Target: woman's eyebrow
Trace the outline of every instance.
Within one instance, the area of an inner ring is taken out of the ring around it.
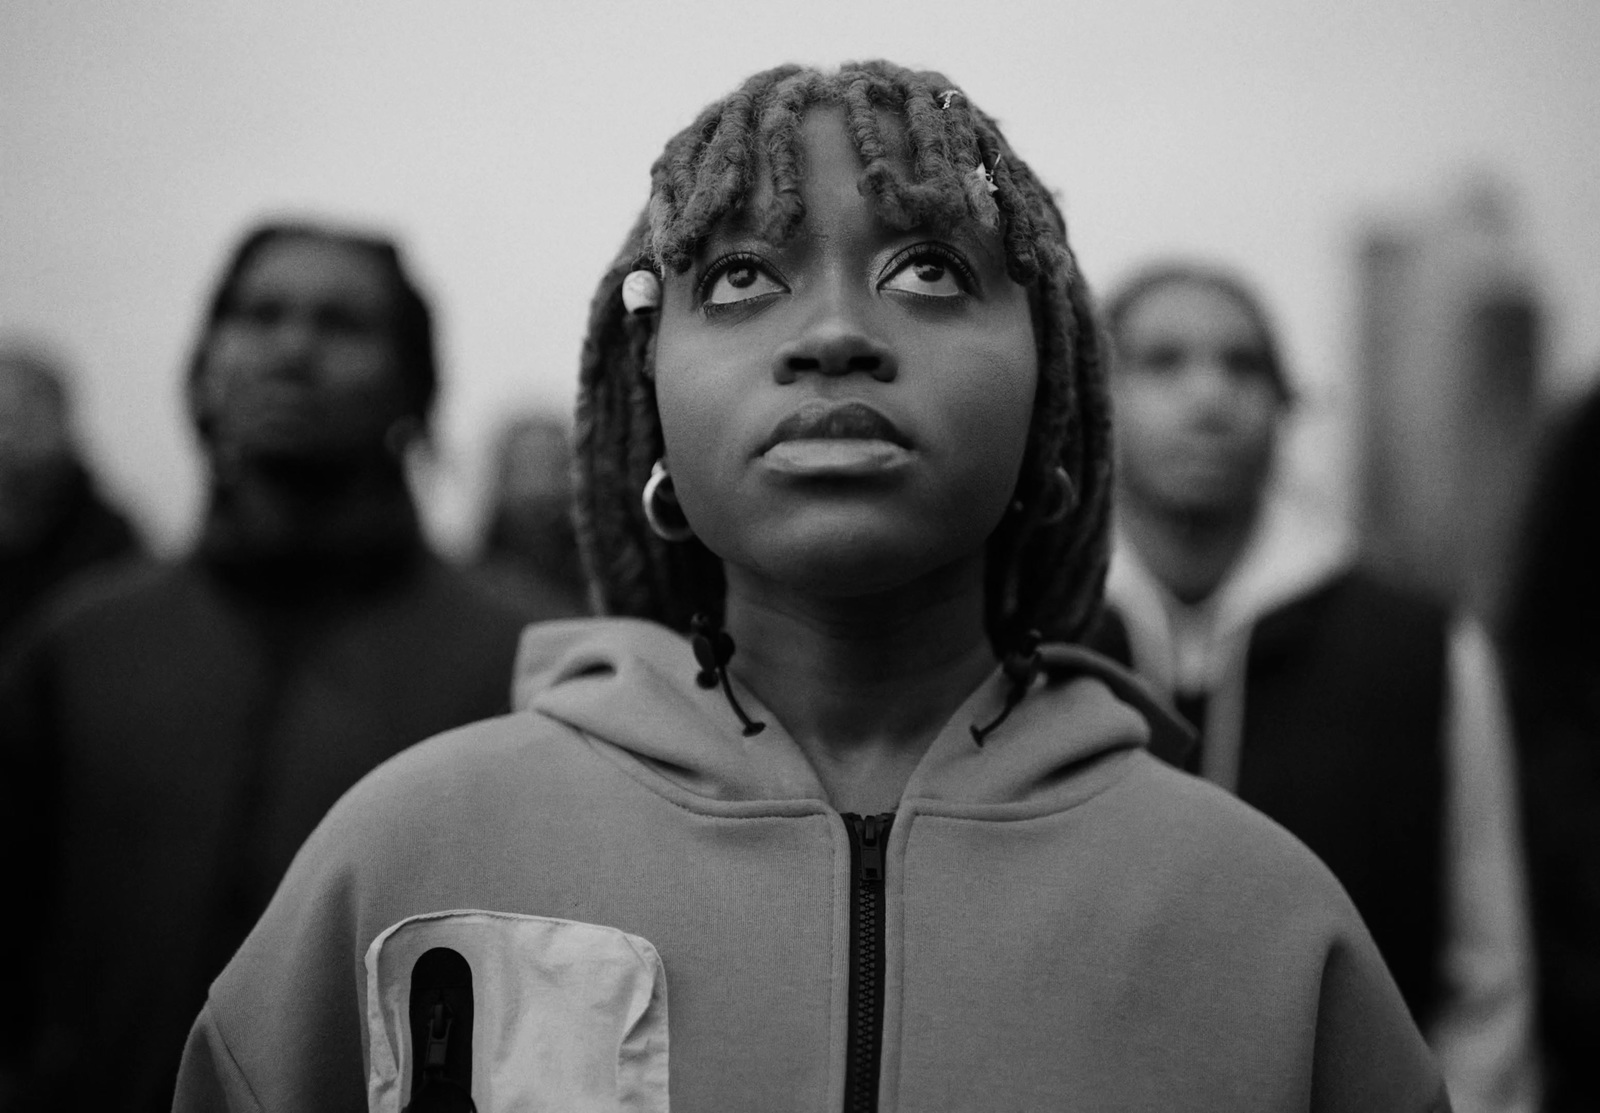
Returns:
[[[925,230],[929,238],[941,239],[972,254],[980,256],[985,262],[1003,272],[1007,265],[1007,257],[1003,241],[997,233],[990,232],[967,221],[941,232],[931,229]]]
[[[781,250],[783,245],[773,243],[753,229],[747,230],[730,229],[709,233],[702,242],[695,254],[696,261],[704,262],[731,251],[753,251],[765,253]]]

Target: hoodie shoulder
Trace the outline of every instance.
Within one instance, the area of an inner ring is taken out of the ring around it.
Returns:
[[[1365,936],[1364,925],[1340,882],[1320,859],[1295,836],[1272,819],[1216,785],[1175,768],[1149,753],[1134,755],[1119,806],[1129,811],[1132,824],[1141,829],[1141,840],[1159,860],[1155,867],[1263,910],[1288,910],[1292,918],[1342,935],[1354,931]]]
[[[330,819],[343,810],[364,814],[391,808],[426,810],[434,800],[483,792],[509,778],[518,778],[537,769],[549,770],[562,760],[562,753],[585,748],[578,732],[546,716],[525,712],[514,712],[459,727],[413,745],[376,767],[346,793],[329,814]]]

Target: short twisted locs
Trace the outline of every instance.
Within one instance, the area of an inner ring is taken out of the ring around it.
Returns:
[[[1111,485],[1110,412],[1100,333],[1056,203],[993,122],[943,75],[875,61],[847,64],[832,74],[790,65],[756,74],[671,139],[653,167],[650,200],[596,291],[581,359],[576,429],[578,527],[595,601],[601,612],[648,618],[685,632],[698,611],[720,620],[725,584],[721,562],[697,540],[669,545],[651,533],[638,497],[664,447],[653,381],[655,320],[626,313],[619,290],[628,273],[641,267],[682,273],[720,220],[753,204],[765,174],[764,210],[748,213],[774,242],[793,234],[803,218],[800,127],[809,108],[841,106],[861,163],[862,191],[894,227],[944,229],[972,220],[999,232],[1010,278],[1027,287],[1040,376],[1015,498],[1022,511],[1005,516],[987,544],[985,626],[997,653],[1006,654],[1029,629],[1055,640],[1077,640],[1099,611],[1108,557]],[[1052,521],[1052,473],[1064,467],[1078,496],[1072,511]],[[885,118],[904,128],[904,144],[885,141]],[[973,169],[993,167],[993,192]]]

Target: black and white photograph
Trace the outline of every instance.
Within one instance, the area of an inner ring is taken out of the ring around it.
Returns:
[[[232,3],[7,0],[0,23],[0,836],[6,849],[0,1113],[1044,1113],[1597,1113],[1600,1085],[1600,5],[1594,0],[1231,2],[516,0]]]

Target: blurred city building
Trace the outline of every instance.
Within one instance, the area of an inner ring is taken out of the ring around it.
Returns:
[[[1543,319],[1539,294],[1519,245],[1510,194],[1493,181],[1477,178],[1436,210],[1416,218],[1382,220],[1366,230],[1359,254],[1360,379],[1357,514],[1368,560],[1392,574],[1480,612],[1492,610],[1509,546],[1509,525],[1521,486],[1534,430],[1539,389]]]

